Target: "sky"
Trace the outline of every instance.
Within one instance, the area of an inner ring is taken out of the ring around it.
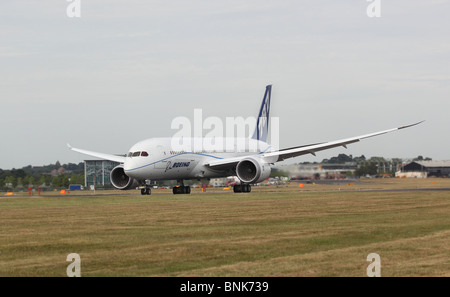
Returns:
[[[348,146],[293,159],[297,162],[322,160],[339,154],[409,158],[421,155],[438,160],[450,160],[450,137],[446,137],[450,126],[450,21],[450,0],[379,0],[380,17],[368,17],[367,9],[372,3],[365,0],[282,0],[233,0],[225,1],[135,0],[121,1],[79,0],[80,17],[68,17],[67,9],[71,2],[62,0],[28,1],[0,1],[0,168],[6,169],[61,163],[80,163],[87,157],[69,150],[66,145],[107,153],[125,153],[138,141],[154,137],[170,137],[177,132],[171,128],[172,119],[182,116],[193,119],[194,109],[201,108],[204,117],[256,117],[266,84],[273,84],[271,116],[279,118],[279,139],[281,148],[334,140],[365,134],[426,120],[419,126],[370,139]]]

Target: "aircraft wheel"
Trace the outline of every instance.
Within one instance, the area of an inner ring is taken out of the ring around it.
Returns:
[[[141,195],[151,195],[151,189],[149,188],[145,188],[141,189]]]
[[[251,185],[247,184],[242,184],[240,185],[235,185],[233,188],[234,192],[237,193],[250,193],[251,191]]]
[[[190,194],[191,192],[190,186],[177,186],[179,187],[174,187],[173,190],[173,194]]]

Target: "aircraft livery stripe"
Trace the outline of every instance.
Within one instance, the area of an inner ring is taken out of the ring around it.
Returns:
[[[127,171],[127,172],[136,170],[150,166],[163,161],[176,157],[181,155],[185,155],[189,154],[205,156],[214,158],[219,159],[224,159],[222,158],[210,155],[198,153],[188,152],[179,154],[166,158],[162,159],[152,163],[146,165],[131,169],[125,171]]]
[[[263,154],[264,153],[268,150],[270,150],[268,149],[272,146],[268,146],[265,150],[259,153],[259,154]]]

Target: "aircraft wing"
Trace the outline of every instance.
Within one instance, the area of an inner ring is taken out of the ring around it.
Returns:
[[[279,150],[274,152],[270,152],[259,155],[258,156],[268,163],[273,163],[285,160],[286,159],[303,155],[310,154],[315,155],[316,152],[325,150],[341,146],[346,148],[347,145],[358,142],[364,139],[384,134],[403,129],[417,125],[423,122],[423,121],[414,124],[386,130],[349,138],[335,141],[307,145]],[[234,157],[236,158],[231,158],[216,160],[212,161],[205,165],[212,167],[224,167],[233,166],[246,157]]]
[[[125,157],[123,156],[109,154],[94,152],[86,150],[75,148],[74,148],[68,144],[67,143],[68,148],[73,151],[83,154],[91,156],[98,158],[112,161],[120,163],[124,163],[125,161]]]

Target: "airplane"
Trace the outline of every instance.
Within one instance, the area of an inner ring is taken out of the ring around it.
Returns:
[[[232,141],[234,146],[226,149],[202,150],[189,149],[181,150],[173,150],[174,137],[164,138],[153,138],[141,141],[132,146],[126,155],[117,155],[101,153],[75,148],[67,144],[70,150],[83,154],[120,163],[110,172],[110,179],[113,186],[118,189],[123,190],[141,188],[141,195],[151,195],[150,181],[169,180],[177,180],[180,185],[173,188],[173,194],[190,194],[191,190],[189,186],[184,186],[184,180],[217,178],[235,176],[240,180],[240,184],[235,185],[233,189],[235,193],[251,193],[251,185],[264,181],[271,175],[271,165],[277,162],[307,154],[311,154],[315,156],[316,152],[338,147],[347,148],[347,145],[372,137],[415,126],[423,122],[349,138],[334,141],[310,144],[276,150],[272,150],[268,141],[270,106],[272,85],[267,85],[256,122],[256,126],[252,137],[229,139],[215,139],[223,142]],[[211,139],[201,138],[185,138],[184,141],[191,144],[200,142],[201,144],[210,143]]]

